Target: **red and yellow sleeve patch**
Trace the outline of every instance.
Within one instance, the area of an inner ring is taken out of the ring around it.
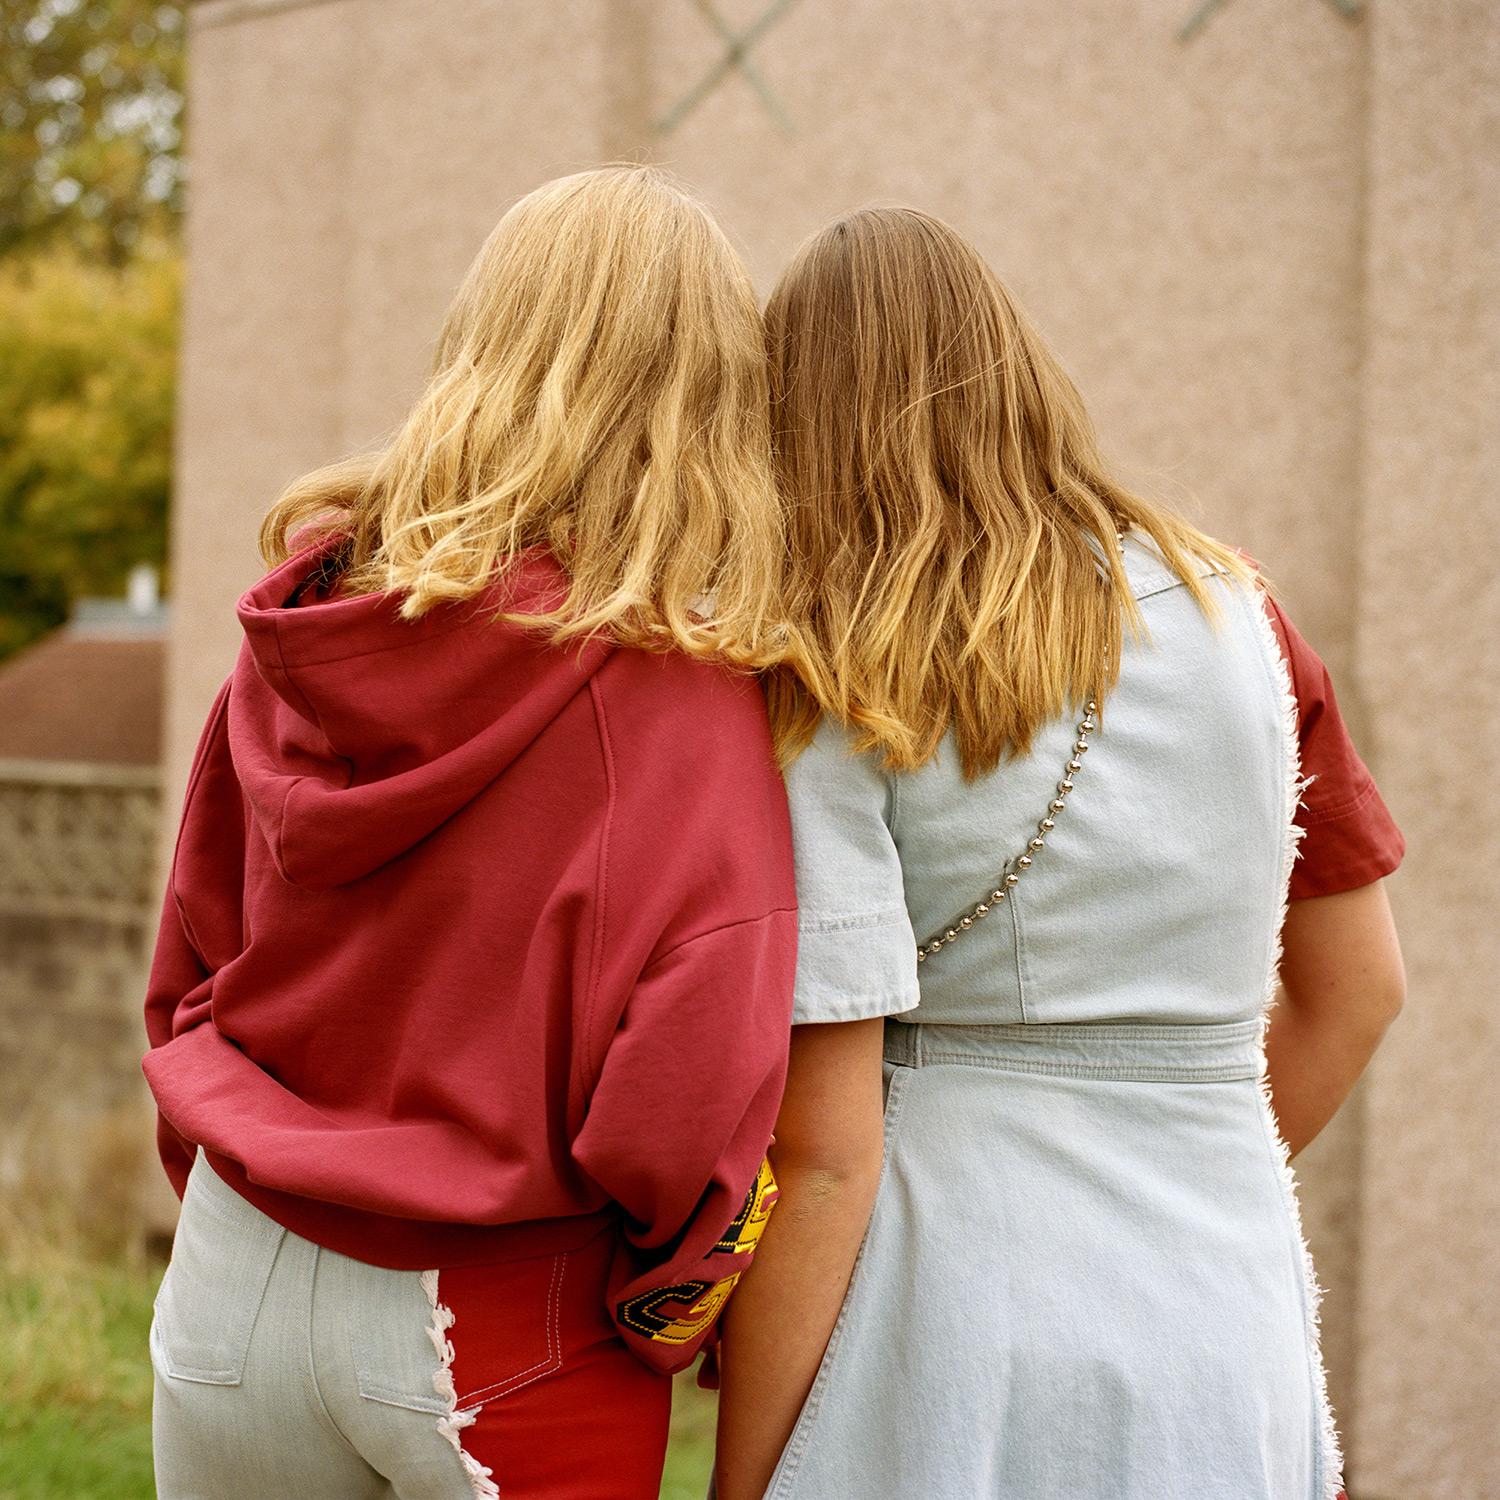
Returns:
[[[713,1252],[735,1254],[753,1251],[762,1234],[778,1196],[778,1187],[768,1159],[763,1159],[755,1181],[748,1193],[742,1209],[713,1248]]]
[[[715,1281],[693,1280],[644,1292],[617,1305],[617,1322],[650,1339],[666,1344],[685,1344],[694,1340],[714,1322],[736,1285],[740,1272]],[[742,1208],[709,1253],[738,1255],[752,1251],[762,1235],[777,1197],[777,1185],[768,1160],[764,1160]]]

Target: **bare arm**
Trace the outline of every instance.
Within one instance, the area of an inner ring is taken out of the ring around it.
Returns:
[[[1284,927],[1279,989],[1266,1036],[1268,1078],[1278,1127],[1293,1157],[1314,1139],[1348,1095],[1405,999],[1405,979],[1402,958],[1383,883],[1378,881],[1351,891],[1290,902]]]
[[[781,1193],[751,1265],[735,1291],[724,1314],[720,1352],[721,1388],[715,1475],[718,1500],[760,1500],[812,1383],[840,1308],[876,1193],[883,1148],[882,1048],[884,1020],[794,1027],[787,1083],[770,1156]]]

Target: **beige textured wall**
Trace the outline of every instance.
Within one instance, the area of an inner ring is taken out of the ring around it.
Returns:
[[[1354,1487],[1369,1500],[1479,1500],[1500,1495],[1500,1018],[1495,976],[1500,970],[1500,800],[1492,770],[1500,720],[1500,572],[1492,542],[1500,530],[1500,14],[1488,0],[1382,7],[1373,30],[1370,237],[1359,658],[1384,785],[1405,826],[1410,854],[1393,887],[1408,960],[1411,999],[1369,1079]]]
[[[1260,555],[1284,587],[1303,627],[1338,670],[1348,666],[1352,572],[1347,562],[1355,491],[1364,32],[1314,0],[1231,0],[1189,45],[1175,38],[1187,0],[1146,0],[1130,7],[1094,0],[1060,9],[1049,1],[863,0],[855,6],[800,0],[753,55],[798,130],[786,140],[741,77],[733,76],[655,150],[701,187],[745,244],[757,281],[767,289],[796,243],[837,212],[871,201],[903,201],[940,213],[967,231],[1016,290],[1073,371],[1111,447],[1127,464],[1155,471],[1199,497],[1210,525]],[[656,6],[655,97],[664,110],[722,50],[691,3]],[[764,9],[762,0],[726,0],[720,10],[746,23]]]
[[[1063,10],[1045,0],[796,0],[750,54],[795,130],[783,133],[735,69],[667,136],[651,128],[724,53],[694,0],[199,0],[192,37],[190,274],[177,519],[178,634],[172,659],[167,802],[176,805],[200,721],[236,647],[232,600],[257,572],[252,536],[263,508],[295,474],[379,436],[410,401],[453,284],[507,200],[556,173],[626,154],[671,164],[717,206],[764,291],[799,240],[838,211],[872,200],[913,202],[952,219],[977,241],[1052,338],[1126,468],[1259,556],[1340,682],[1341,697],[1413,846],[1396,891],[1412,959],[1413,1001],[1372,1081],[1300,1163],[1309,1231],[1329,1293],[1324,1316],[1336,1404],[1349,1420],[1356,1500],[1500,1497],[1496,1399],[1495,1011],[1480,977],[1495,970],[1492,880],[1500,799],[1479,772],[1500,681],[1495,565],[1480,540],[1495,494],[1496,17],[1487,0],[1413,6],[1374,0],[1354,23],[1323,0],[1227,0],[1189,44],[1176,39],[1192,0],[1080,0]],[[732,28],[755,22],[770,0],[717,0]]]
[[[191,10],[189,267],[179,420],[174,546],[177,631],[169,669],[166,803],[178,806],[200,725],[238,647],[233,602],[260,571],[254,536],[266,509],[290,479],[374,440],[398,418],[417,390],[444,310],[465,267],[508,202],[549,177],[595,162],[601,153],[606,71],[595,0],[552,0],[531,5],[444,0],[439,26],[430,0],[207,0]]]

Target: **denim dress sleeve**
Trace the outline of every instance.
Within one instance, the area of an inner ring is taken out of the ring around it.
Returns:
[[[826,717],[813,743],[788,769],[786,779],[791,816],[800,919],[793,1024],[845,1022],[913,1011],[919,999],[915,940],[905,900],[901,864],[891,832],[895,809],[895,780],[871,755],[852,752],[848,733]]]

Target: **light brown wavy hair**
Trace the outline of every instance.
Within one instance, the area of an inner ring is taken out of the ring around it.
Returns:
[[[439,602],[476,596],[519,552],[549,548],[571,581],[557,609],[526,618],[560,640],[606,630],[626,643],[765,666],[780,656],[779,582],[787,542],[771,470],[764,344],[755,294],[741,263],[707,209],[661,171],[621,165],[559,178],[518,201],[502,218],[467,273],[442,329],[428,388],[383,451],[318,470],[291,485],[269,514],[260,533],[263,555],[273,565],[329,531],[343,536],[335,561],[342,593],[399,592],[403,616],[417,618]]]
[[[1149,540],[1207,611],[1214,608],[1200,577],[1206,568],[1241,577],[1250,571],[1238,556],[1166,510],[1124,489],[1108,473],[1077,390],[1019,307],[973,246],[944,222],[911,209],[862,210],[836,221],[804,245],[777,285],[766,310],[775,464],[790,513],[789,614],[805,634],[806,658],[767,677],[773,731],[786,759],[808,744],[825,711],[855,729],[857,748],[878,750],[890,770],[911,771],[932,758],[951,729],[966,777],[974,778],[1027,749],[1040,726],[1110,689],[1118,678],[1123,630],[1143,628],[1119,555],[1116,535],[1130,529]]]

